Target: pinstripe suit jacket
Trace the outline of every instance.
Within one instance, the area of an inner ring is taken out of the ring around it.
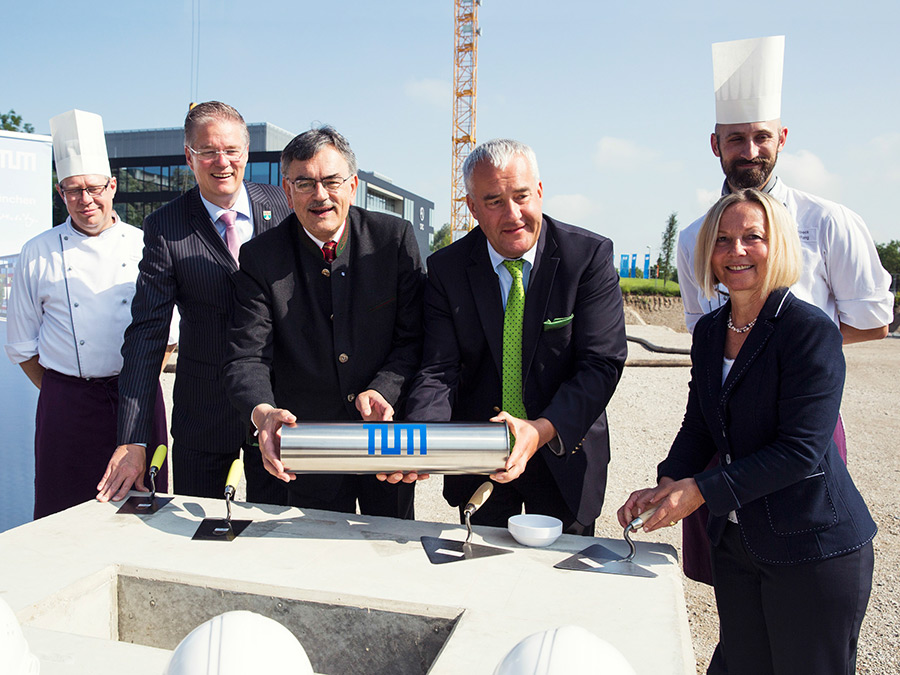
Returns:
[[[200,198],[199,188],[195,188],[149,215],[144,222],[144,249],[132,309],[132,322],[126,331],[122,350],[124,362],[119,381],[120,397],[118,428],[118,444],[143,443],[149,440],[158,375],[166,345],[173,304],[177,304],[181,317],[178,365],[173,397],[172,436],[176,444],[207,453],[236,453],[247,434],[237,412],[227,400],[221,378],[221,368],[226,346],[226,333],[232,314],[236,265]],[[245,182],[252,209],[255,236],[281,222],[290,212],[281,187]]]

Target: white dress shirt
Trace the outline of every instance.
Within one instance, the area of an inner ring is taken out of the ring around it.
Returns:
[[[303,230],[309,237],[319,248],[321,250],[323,249],[326,242],[321,240],[317,238],[304,227]],[[334,242],[339,242],[346,226],[346,219],[345,221],[334,235],[330,240]]]
[[[225,225],[218,220],[224,212],[231,210],[236,212],[235,227],[238,235],[239,245],[245,243],[253,237],[254,227],[252,209],[246,187],[242,184],[235,204],[229,209],[222,208],[205,199],[201,193],[201,200],[210,216],[220,236],[225,242]]]

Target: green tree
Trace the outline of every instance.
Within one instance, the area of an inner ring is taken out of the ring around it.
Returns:
[[[893,240],[888,243],[876,243],[875,246],[883,267],[892,275],[900,275],[900,240]]]
[[[674,271],[673,260],[678,234],[677,213],[673,211],[668,218],[667,223],[662,236],[662,240],[659,257],[660,272],[663,277],[664,283],[664,288],[672,273]]]
[[[32,125],[28,123],[23,123],[23,118],[19,115],[16,114],[14,110],[10,109],[9,113],[0,113],[0,129],[7,131],[21,132],[26,133],[34,133],[34,129]]]
[[[451,227],[450,223],[446,223],[435,233],[431,248],[432,253],[452,243],[453,241]]]

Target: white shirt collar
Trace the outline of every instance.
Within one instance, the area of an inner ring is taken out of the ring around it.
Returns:
[[[83,238],[96,237],[102,236],[116,227],[120,222],[124,222],[118,216],[114,209],[111,216],[113,221],[112,225],[96,235],[90,235],[86,234],[75,227],[72,222],[71,216],[68,216],[63,225],[67,234],[71,236]]]
[[[329,241],[339,242],[346,226],[346,219],[339,229],[335,234]],[[317,245],[321,249],[323,249],[325,242],[318,239],[312,234],[304,227],[304,231]]]
[[[252,222],[252,213],[248,196],[245,185],[242,183],[235,203],[230,209],[226,209],[214,204],[207,200],[200,192],[200,198],[211,218],[215,224],[224,212],[230,210],[236,211],[240,215],[244,216],[247,220]]]
[[[488,240],[486,239],[489,257],[494,270],[497,271],[504,261],[509,259],[504,257],[496,251]],[[532,269],[533,267],[536,256],[537,240],[534,246],[519,258],[527,262]]]

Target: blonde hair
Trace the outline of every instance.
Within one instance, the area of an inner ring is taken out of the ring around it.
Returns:
[[[711,261],[721,219],[726,210],[737,203],[754,203],[759,205],[765,213],[768,247],[767,268],[761,291],[761,296],[766,297],[776,288],[789,287],[798,280],[802,267],[802,258],[799,238],[795,221],[784,205],[768,194],[755,189],[745,189],[725,195],[709,210],[698,234],[695,250],[694,269],[698,284],[708,299],[716,294],[717,279],[712,268]]]

